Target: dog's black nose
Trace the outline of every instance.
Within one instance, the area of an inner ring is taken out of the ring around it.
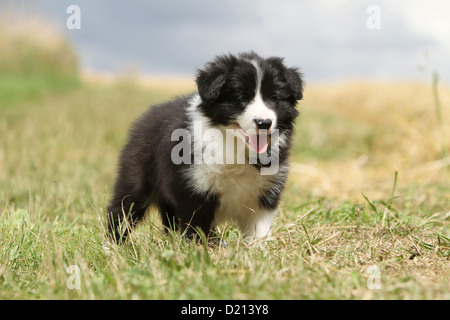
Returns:
[[[256,118],[254,120],[258,129],[264,129],[268,130],[271,126],[272,124],[272,120],[270,119],[262,119]]]

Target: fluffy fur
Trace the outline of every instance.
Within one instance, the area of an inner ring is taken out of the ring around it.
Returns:
[[[231,220],[236,223],[246,238],[264,238],[270,236],[272,223],[288,173],[288,156],[294,121],[298,113],[295,107],[297,100],[302,99],[303,83],[298,69],[285,67],[282,59],[277,57],[263,58],[251,52],[237,55],[218,56],[198,72],[196,79],[198,92],[151,108],[132,126],[127,143],[121,153],[118,175],[112,198],[108,207],[108,230],[111,237],[118,242],[124,241],[134,225],[143,218],[150,205],[155,205],[159,210],[164,226],[184,233],[192,239],[199,229],[207,236],[218,223]],[[182,139],[174,140],[173,133],[178,129],[183,129],[190,134],[187,142],[192,151],[182,163],[173,160],[174,152]],[[277,170],[269,174],[261,174],[261,170],[270,167],[271,163],[260,161],[264,155],[277,155]],[[205,134],[210,128],[222,133],[224,139],[209,139]]]

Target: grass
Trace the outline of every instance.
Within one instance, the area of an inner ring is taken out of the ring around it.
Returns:
[[[444,141],[446,141],[444,132],[442,128],[443,126],[443,122],[440,103],[439,98],[438,88],[439,76],[437,72],[433,72],[433,91],[435,106],[436,114],[440,131],[440,135],[442,146],[442,157],[446,159],[446,146]]]
[[[298,121],[289,180],[274,227],[273,238],[263,250],[258,244],[248,245],[242,241],[234,225],[223,225],[220,232],[228,244],[228,248],[211,248],[186,242],[178,234],[164,235],[156,214],[152,213],[123,246],[104,247],[105,209],[114,180],[119,150],[125,141],[129,124],[149,106],[192,90],[193,83],[162,80],[141,82],[131,76],[105,83],[96,79],[79,79],[66,86],[26,84],[28,77],[51,84],[50,72],[30,71],[24,79],[17,70],[2,74],[12,80],[20,92],[11,98],[9,89],[0,89],[0,299],[396,299],[450,299],[450,210],[449,161],[441,151],[450,147],[441,136],[450,136],[449,127],[444,125],[449,117],[450,89],[439,83],[439,123],[436,119],[433,84],[407,83],[358,83],[354,82],[306,87],[305,100],[298,105],[302,114]],[[379,289],[369,289],[374,267],[379,271]],[[69,270],[79,270],[80,289],[72,288],[77,274]],[[55,62],[52,73],[65,68]]]

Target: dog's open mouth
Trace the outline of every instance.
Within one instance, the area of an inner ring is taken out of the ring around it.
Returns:
[[[259,154],[267,151],[269,143],[269,136],[267,132],[267,130],[261,130],[257,132],[255,130],[251,130],[245,131],[236,121],[235,125],[241,134],[245,137],[245,141],[246,141],[248,145],[250,145],[253,150]]]

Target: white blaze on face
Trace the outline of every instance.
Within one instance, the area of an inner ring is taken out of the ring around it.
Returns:
[[[276,127],[277,123],[276,113],[266,105],[262,98],[260,90],[263,73],[260,67],[256,61],[251,61],[256,70],[256,93],[254,99],[247,105],[245,110],[237,120],[241,133],[253,149],[258,153],[264,153],[267,149],[269,142],[268,134],[271,130],[258,130],[254,119],[270,119],[272,122],[271,129]]]

